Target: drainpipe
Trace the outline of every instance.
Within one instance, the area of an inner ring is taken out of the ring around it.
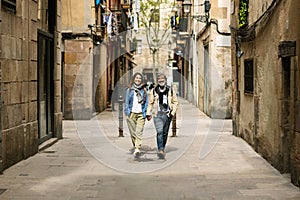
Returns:
[[[1,175],[3,172],[3,168],[2,153],[2,128],[1,124],[3,123],[0,123],[0,173]],[[1,62],[0,64],[0,122],[3,120],[1,120],[2,108],[2,90],[3,92],[2,83],[2,71]],[[0,10],[0,17],[1,17],[1,8]],[[2,22],[1,18],[0,19],[0,23]],[[0,8],[1,6],[1,0],[0,2]]]
[[[2,112],[2,90],[3,92],[2,83],[2,71],[1,62],[0,64],[0,122],[3,120],[1,120]],[[2,128],[1,124],[3,123],[0,123],[0,173],[1,175],[3,172],[3,168],[2,153]]]
[[[29,85],[30,75],[29,71],[30,61],[30,26],[30,5],[29,7],[30,2],[28,0],[27,5],[27,28],[27,38],[25,38],[25,40],[27,43],[27,64],[28,68],[27,79],[28,83],[27,90],[27,94],[30,94]],[[27,127],[29,121],[30,120],[25,118],[25,126],[23,123],[24,130],[23,137],[26,134],[30,134],[30,132],[28,132]],[[27,110],[28,116],[30,112],[29,99],[30,98],[29,95],[25,95],[27,96],[27,100],[25,98],[25,104],[26,102],[28,103]],[[25,145],[26,144],[23,144],[23,148],[26,148]],[[32,150],[34,147],[31,147],[31,151]],[[25,141],[26,136],[24,139],[24,143]],[[37,79],[38,81],[38,77],[37,75]],[[25,157],[25,155],[22,156]],[[38,115],[37,118],[38,120]],[[25,152],[24,150],[23,152]],[[26,6],[26,3],[25,4]]]
[[[194,54],[193,56],[195,60],[194,59],[193,63],[195,67],[196,65],[196,70],[194,70],[195,68],[193,68],[193,69],[195,73],[197,74],[193,73],[196,78],[195,82],[196,84],[196,106],[200,105],[199,104],[198,89],[199,85],[198,81],[199,79],[198,74],[199,76],[198,67],[199,67],[198,64],[197,49],[197,45],[196,28],[196,22],[197,21],[193,20],[193,28],[194,36],[193,34],[194,46],[194,51],[193,49]],[[194,14],[195,12],[195,6],[194,8]]]

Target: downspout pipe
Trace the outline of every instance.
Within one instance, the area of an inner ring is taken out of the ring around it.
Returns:
[[[1,124],[3,123],[0,123],[0,174],[3,174],[3,169],[2,152],[2,128]],[[3,121],[1,120],[2,110],[2,96],[3,92],[2,83],[2,71],[1,73],[2,67],[0,62],[0,121]],[[0,11],[0,24],[2,21],[1,8]],[[1,6],[1,0],[0,2],[0,8]]]
[[[218,34],[226,36],[230,36],[232,34],[228,32],[221,32],[219,29],[218,25],[218,21],[216,19],[212,19],[209,21],[209,25],[212,24],[216,25],[216,29]]]
[[[217,19],[211,19],[209,20],[208,18],[208,21],[201,31],[196,35],[197,41],[201,35],[207,30],[207,28],[211,26],[211,24],[212,24],[216,25],[216,29],[218,34],[226,36],[231,36],[231,33],[229,32],[222,32],[219,30],[218,23]]]

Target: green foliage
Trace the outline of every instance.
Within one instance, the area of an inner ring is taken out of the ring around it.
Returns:
[[[143,27],[147,28],[155,26],[159,26],[163,27],[167,29],[170,28],[170,21],[171,13],[167,14],[167,16],[161,16],[160,14],[160,10],[167,6],[167,7],[171,8],[174,7],[175,9],[175,0],[174,2],[166,3],[165,1],[159,0],[145,0],[143,1],[141,0],[140,5],[140,17],[139,19],[141,23],[140,25]]]
[[[141,27],[145,28],[147,42],[152,53],[157,52],[165,42],[168,37],[169,37],[170,33],[170,18],[172,13],[164,13],[162,17],[161,14],[161,9],[165,9],[166,7],[171,8],[175,6],[174,2],[165,3],[164,1],[160,0],[145,0],[140,2],[140,16],[139,18]]]
[[[240,0],[239,11],[238,16],[239,28],[243,28],[247,26],[248,24],[248,0]]]
[[[164,12],[159,12],[163,9],[170,8],[175,8],[175,2],[177,1],[171,2],[160,0],[141,0],[140,5],[140,13],[139,17],[140,27],[144,28],[145,34],[146,39],[149,47],[149,49],[152,55],[153,63],[152,67],[153,71],[153,79],[156,80],[156,71],[157,67],[162,66],[159,64],[160,60],[159,58],[160,56],[159,51],[162,46],[167,44],[166,42],[170,37],[171,30],[170,27],[171,10],[170,13]]]
[[[140,7],[141,13],[141,17],[140,19],[142,23],[142,27],[143,26],[147,28],[148,28],[151,26],[151,22],[159,22],[159,15],[160,5],[162,4],[160,0],[149,0],[145,1],[141,1]]]

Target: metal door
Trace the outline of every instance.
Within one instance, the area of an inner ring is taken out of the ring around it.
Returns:
[[[53,94],[54,83],[53,78],[53,51],[54,53],[53,44],[53,38],[51,34],[46,33],[39,31],[38,34],[38,115],[39,137],[39,143],[41,143],[53,136],[53,105],[54,101]]]
[[[281,127],[282,131],[282,162],[283,166],[282,167],[282,172],[286,172],[285,173],[289,172],[290,166],[290,162],[291,140],[291,113],[292,115],[291,108],[291,89],[290,85],[291,81],[291,62],[290,57],[285,57],[287,58],[282,58],[283,73],[282,82],[283,88],[282,109]]]

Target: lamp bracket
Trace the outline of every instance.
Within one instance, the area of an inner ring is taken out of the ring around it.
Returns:
[[[206,15],[194,15],[193,14],[192,19],[195,19],[200,22],[207,23],[208,21],[208,16]]]

